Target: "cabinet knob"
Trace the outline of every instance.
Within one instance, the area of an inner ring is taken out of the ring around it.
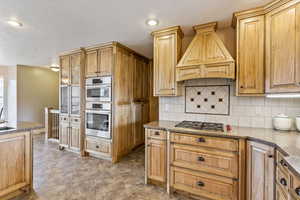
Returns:
[[[99,145],[96,145],[97,150],[99,147]]]
[[[198,181],[197,184],[197,186],[202,187],[206,186],[205,185],[204,182],[200,181]]]
[[[269,158],[273,158],[273,155],[268,155]]]
[[[205,139],[203,138],[198,138],[198,142],[200,142],[204,143],[205,141]]]
[[[161,135],[160,134],[159,131],[156,131],[155,134],[157,136]]]
[[[198,161],[202,162],[206,161],[204,160],[206,159],[200,156],[199,158],[198,156]]]
[[[241,89],[245,88],[243,87],[245,86],[240,86]]]
[[[295,194],[296,192],[297,196],[300,196],[300,187],[299,187],[295,189]]]
[[[287,180],[286,182],[285,178],[281,178],[280,181],[280,182],[283,186],[287,186]]]

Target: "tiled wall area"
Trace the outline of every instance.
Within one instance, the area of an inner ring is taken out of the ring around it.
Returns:
[[[282,113],[292,117],[300,114],[300,99],[273,99],[262,97],[235,97],[235,82],[222,79],[198,79],[184,82],[184,86],[214,85],[230,85],[230,116],[199,114],[191,114],[185,113],[185,95],[183,89],[183,95],[178,97],[160,97],[159,102],[159,114],[160,120],[167,120],[178,121],[189,120],[198,121],[221,122],[225,124],[230,124],[235,126],[248,127],[272,128],[272,116]]]

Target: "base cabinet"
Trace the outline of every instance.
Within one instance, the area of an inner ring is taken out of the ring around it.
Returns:
[[[8,199],[13,197],[27,190],[28,192],[32,186],[32,140],[30,132],[22,132],[20,133],[13,133],[4,135],[0,135],[0,199]]]
[[[274,180],[275,165],[274,156],[274,148],[270,146],[255,142],[249,140],[247,143],[247,200],[270,200],[274,199]]]
[[[60,149],[64,149],[72,151],[77,153],[78,152],[79,154],[81,147],[80,149],[81,143],[81,133],[80,122],[80,118],[74,117],[62,116],[60,117],[59,140],[59,145]]]
[[[107,159],[111,159],[111,144],[109,140],[101,139],[96,137],[88,136],[87,136],[85,140],[85,151],[91,154],[96,157],[106,158]]]

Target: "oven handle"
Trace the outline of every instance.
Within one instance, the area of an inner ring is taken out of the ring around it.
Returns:
[[[100,110],[102,111],[98,110],[87,110],[84,112],[89,113],[102,114],[109,114],[110,116],[111,112],[110,111],[106,111]]]
[[[97,85],[86,85],[87,90],[88,89],[91,89],[100,88],[98,89],[103,88],[111,88],[111,85],[109,84],[99,84]]]

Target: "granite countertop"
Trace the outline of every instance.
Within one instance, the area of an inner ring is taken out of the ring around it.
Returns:
[[[229,132],[225,131],[223,133],[211,131],[196,130],[192,129],[174,127],[179,122],[173,121],[154,121],[144,125],[145,128],[149,128],[165,130],[186,133],[213,136],[225,137],[234,138],[242,138],[256,141],[271,145],[275,147],[286,156],[285,159],[295,173],[296,172],[300,177],[300,133],[296,131],[284,132],[286,131],[278,131],[271,129],[258,128],[232,127],[232,131]]]
[[[0,131],[0,135],[9,134],[17,132],[29,131],[32,130],[44,128],[44,124],[42,124],[35,122],[30,122],[21,121],[17,122],[8,122],[1,124],[0,123],[0,128],[3,127],[10,127],[14,129],[12,129]]]

